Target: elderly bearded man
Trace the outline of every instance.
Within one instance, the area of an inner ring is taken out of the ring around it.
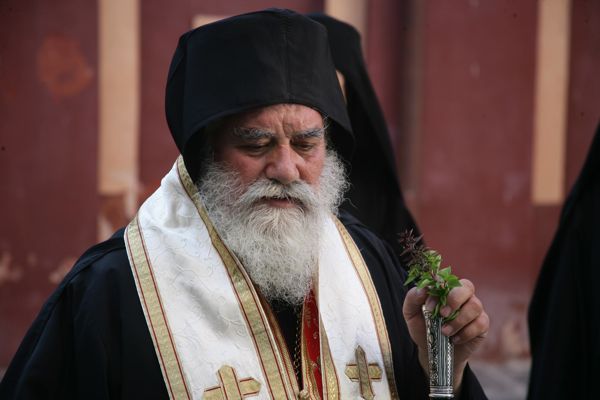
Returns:
[[[420,311],[428,296],[412,288],[407,294],[402,285],[405,275],[391,249],[348,214],[335,215],[345,187],[343,159],[351,159],[351,137],[348,118],[327,45],[325,28],[313,21],[287,10],[268,10],[227,19],[190,32],[181,37],[169,71],[166,102],[168,124],[182,156],[125,230],[87,251],[48,301],[23,342],[2,383],[1,398],[74,398],[207,399],[380,398],[423,399],[427,393],[424,323]],[[450,294],[449,309],[462,308],[458,318],[447,325],[447,333],[455,339],[456,386],[463,398],[486,398],[467,365],[468,358],[480,344],[488,328],[488,320],[469,280]]]

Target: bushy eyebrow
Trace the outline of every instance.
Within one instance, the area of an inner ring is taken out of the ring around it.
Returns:
[[[304,131],[303,131],[293,134],[294,138],[303,140],[304,139],[319,138],[324,136],[325,132],[325,128],[321,128],[312,129]]]
[[[237,127],[233,129],[233,135],[243,140],[254,140],[267,138],[271,138],[275,135],[273,133],[259,128],[253,128]]]
[[[237,127],[233,129],[233,135],[243,140],[252,141],[250,140],[269,139],[275,136],[273,133],[264,129],[256,128]],[[326,128],[319,128],[306,130],[297,132],[293,134],[293,138],[303,140],[314,138],[319,138],[325,135]]]

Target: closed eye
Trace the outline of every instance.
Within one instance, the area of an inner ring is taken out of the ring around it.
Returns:
[[[297,149],[302,152],[308,152],[316,148],[319,144],[323,142],[324,134],[325,131],[324,128],[319,128],[317,129],[313,129],[301,132],[295,134],[292,140],[292,145]]]
[[[267,143],[248,143],[239,145],[238,148],[250,154],[260,154],[265,151],[271,147],[271,143],[269,142],[265,142]]]
[[[302,151],[309,151],[313,149],[317,146],[317,143],[309,142],[303,142],[299,143],[294,143],[293,146],[299,150]]]

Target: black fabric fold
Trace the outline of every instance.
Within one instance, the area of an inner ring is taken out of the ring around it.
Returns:
[[[360,35],[356,29],[348,24],[323,14],[308,14],[309,17],[322,24],[327,28],[333,61],[337,70],[344,76],[347,108],[355,139],[355,149],[350,165],[349,178],[351,186],[346,199],[342,206],[391,245],[397,254],[402,253],[398,241],[398,234],[411,229],[418,237],[420,231],[411,213],[406,205],[397,173],[395,158],[386,122],[368,73],[362,52]]]
[[[528,399],[533,400],[544,399],[597,398],[595,381],[600,374],[600,318],[598,312],[600,308],[600,298],[597,294],[596,283],[600,281],[600,124],[597,129],[586,160],[578,178],[564,204],[555,236],[541,268],[529,308],[528,318],[532,359]]]

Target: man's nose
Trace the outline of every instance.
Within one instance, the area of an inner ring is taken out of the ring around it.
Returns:
[[[267,178],[275,180],[283,184],[288,184],[298,180],[300,176],[297,163],[298,162],[297,158],[299,157],[289,146],[285,145],[286,146],[279,146],[271,152],[265,172]]]

